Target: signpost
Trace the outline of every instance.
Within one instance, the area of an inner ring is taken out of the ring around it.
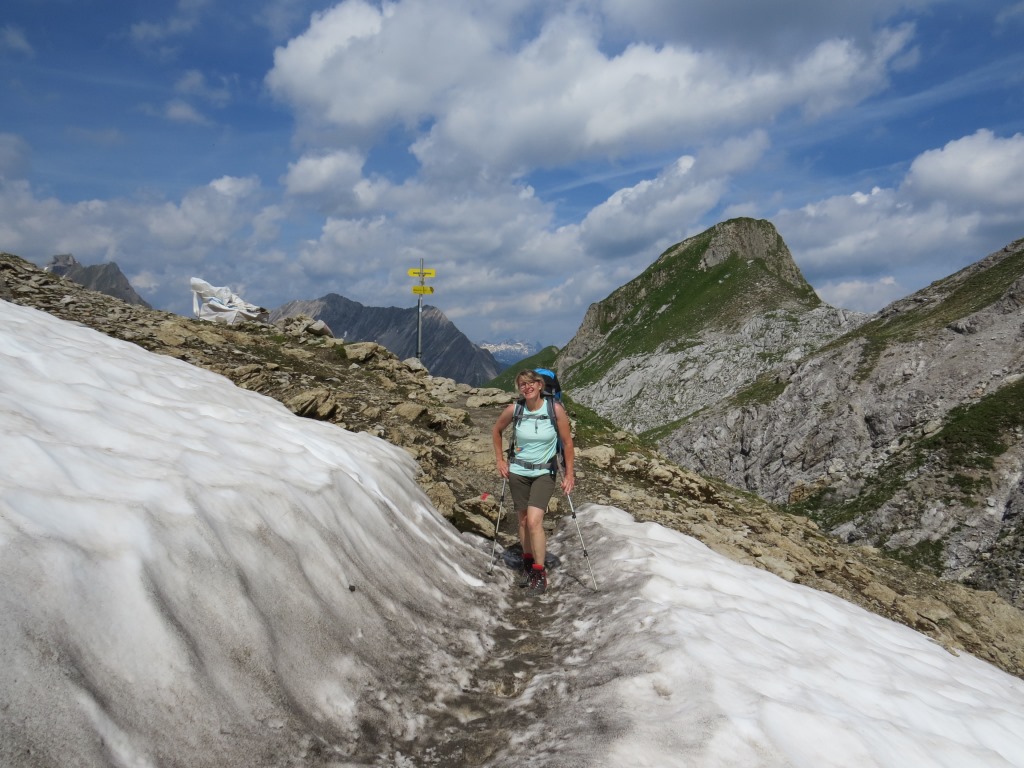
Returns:
[[[410,268],[407,274],[411,277],[419,278],[419,284],[412,287],[412,293],[418,295],[417,332],[417,351],[416,355],[417,359],[421,359],[422,353],[422,319],[423,297],[434,293],[434,287],[425,284],[425,279],[436,277],[436,270],[432,268],[424,268],[424,259],[420,259],[420,268]]]

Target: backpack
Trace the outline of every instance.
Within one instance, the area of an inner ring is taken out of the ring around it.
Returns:
[[[557,435],[557,424],[555,406],[556,401],[561,401],[561,387],[555,372],[545,368],[537,368],[533,369],[544,381],[544,387],[542,397],[546,405],[547,415],[536,418],[549,419],[555,427]],[[525,403],[525,398],[521,397],[517,400],[513,414],[511,439],[508,451],[509,462],[513,463],[515,454],[515,441],[516,429],[524,417]],[[547,466],[552,475],[556,475],[560,467],[564,467],[564,447],[559,436],[556,441],[556,450],[555,455]],[[526,465],[522,462],[516,462],[530,469],[539,469],[543,466]]]

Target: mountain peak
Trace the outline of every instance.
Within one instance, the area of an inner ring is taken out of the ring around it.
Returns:
[[[751,322],[772,313],[803,315],[823,305],[794,262],[789,249],[773,225],[768,221],[743,218],[723,222],[666,250],[645,271],[600,302],[591,305],[576,336],[565,346],[558,363],[579,381],[596,381],[619,360],[633,356],[672,353],[691,346],[705,333],[737,333]]]
[[[44,271],[63,277],[87,288],[122,300],[127,303],[146,307],[150,306],[134,289],[116,263],[110,262],[96,265],[84,266],[71,254],[60,254],[52,257],[51,261],[44,267]]]

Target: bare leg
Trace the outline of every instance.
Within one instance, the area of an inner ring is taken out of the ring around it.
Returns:
[[[545,563],[546,547],[545,533],[543,526],[543,518],[545,510],[532,506],[527,508],[525,515],[520,513],[520,523],[521,539],[525,548],[529,542],[535,563],[543,565]]]

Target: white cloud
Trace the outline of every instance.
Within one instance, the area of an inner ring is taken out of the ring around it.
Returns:
[[[360,200],[368,198],[371,203],[374,197],[362,177],[364,158],[360,153],[346,150],[338,150],[314,155],[306,155],[290,165],[283,179],[286,192],[290,195],[315,199],[314,203],[319,209],[338,214],[347,209],[358,208]]]
[[[190,123],[202,125],[209,124],[209,120],[190,104],[180,99],[175,99],[168,102],[164,105],[163,114],[166,118],[174,122]]]
[[[188,278],[201,268],[217,284],[240,284],[245,280],[254,281],[262,266],[278,264],[281,258],[274,245],[278,225],[284,215],[280,208],[263,205],[264,191],[256,177],[241,178],[225,176],[188,192],[177,202],[116,199],[104,201],[90,200],[67,204],[53,198],[38,197],[28,182],[0,182],[0,240],[4,249],[41,264],[57,253],[73,253],[83,265],[115,261],[151,303],[174,311],[189,312]],[[274,277],[268,277],[265,285],[273,285]],[[140,276],[140,284],[134,283],[135,275]]]
[[[603,29],[590,17],[568,11],[543,17],[536,34],[522,41],[512,40],[510,30],[524,27],[524,17],[486,18],[476,5],[408,0],[378,9],[358,0],[350,0],[314,17],[308,30],[275,52],[275,64],[266,81],[277,98],[294,106],[310,124],[326,126],[351,141],[396,124],[430,127],[412,146],[418,159],[432,168],[485,167],[515,173],[539,166],[561,166],[580,158],[618,156],[639,150],[650,151],[700,139],[708,130],[742,130],[794,107],[818,114],[861,99],[884,85],[887,67],[909,45],[912,29],[885,30],[864,45],[837,37],[767,66],[755,66],[715,50],[679,44],[652,45],[638,42],[613,55],[602,50]],[[513,9],[538,9],[527,3]]]
[[[129,32],[131,39],[140,46],[144,46],[163,41],[170,38],[186,34],[192,31],[198,24],[201,12],[208,4],[210,0],[178,0],[176,9],[168,18],[161,22],[143,21],[131,25]]]
[[[920,207],[912,206],[897,190],[875,188],[871,192],[837,196],[793,210],[780,211],[773,219],[797,259],[799,265],[812,284],[845,276],[910,267],[926,258],[937,268],[941,259],[951,262],[950,249],[970,245],[980,223],[980,214],[976,212],[956,212],[943,202],[936,201]]]
[[[914,160],[905,181],[905,191],[916,198],[944,200],[972,208],[988,205],[1020,209],[1024,203],[1024,134],[1018,134],[1006,139],[997,137],[992,131],[982,129],[973,134],[948,143],[942,148],[925,152]]]
[[[390,122],[413,123],[431,114],[449,89],[456,88],[479,66],[488,66],[487,55],[496,45],[488,38],[500,31],[494,21],[471,6],[461,7],[461,3],[438,3],[408,2],[376,8],[360,0],[349,0],[314,16],[306,32],[275,51],[275,64],[266,81],[273,93],[316,121],[352,128],[356,133]]]
[[[650,258],[650,254],[681,240],[690,228],[717,205],[728,188],[730,176],[739,171],[746,170],[756,163],[767,146],[767,136],[761,132],[756,132],[748,138],[725,141],[722,145],[705,150],[699,157],[684,156],[663,170],[656,178],[642,181],[632,187],[621,189],[590,211],[580,225],[581,239],[590,255],[605,259],[620,259],[624,257]]]
[[[200,70],[192,69],[181,76],[174,86],[176,92],[186,96],[191,96],[201,98],[217,106],[224,106],[231,100],[231,92],[226,78],[220,78],[220,85],[211,85],[204,74]]]
[[[21,28],[10,24],[5,24],[0,30],[0,52],[10,52],[24,54],[31,57],[35,55],[34,48],[29,42],[24,32]]]
[[[873,280],[851,280],[836,282],[829,281],[819,284],[815,290],[821,299],[832,306],[866,312],[874,312],[892,302],[910,293],[891,276],[884,276]]]

